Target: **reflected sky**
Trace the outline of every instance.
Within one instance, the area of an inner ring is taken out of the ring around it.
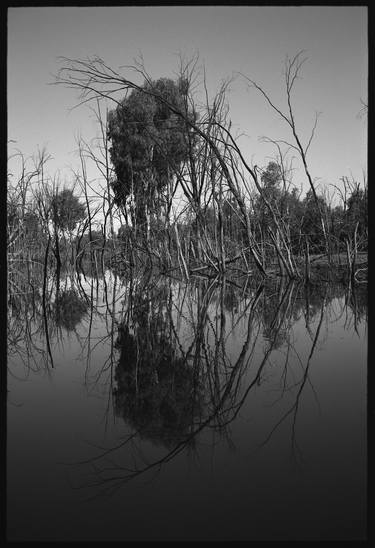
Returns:
[[[188,285],[169,279],[140,277],[131,282],[108,273],[100,280],[73,277],[57,286],[51,280],[47,314],[52,363],[46,349],[45,323],[39,302],[20,300],[8,307],[8,371],[7,484],[9,540],[363,540],[366,535],[366,425],[367,293],[359,287],[354,295],[342,286],[307,287],[281,282],[257,287],[231,280],[194,280]]]

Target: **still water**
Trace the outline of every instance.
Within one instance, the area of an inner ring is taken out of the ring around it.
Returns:
[[[249,281],[190,280],[189,284],[149,275],[126,281],[108,271],[102,279],[72,276],[49,281],[47,298],[43,307],[41,291],[14,296],[8,306],[7,503],[8,541],[246,540],[349,540],[366,538],[367,370],[367,293],[363,287],[349,293],[345,287],[321,284],[315,288],[283,282],[254,287]]]

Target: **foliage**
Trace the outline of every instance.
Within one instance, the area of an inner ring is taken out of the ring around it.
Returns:
[[[194,375],[181,358],[176,357],[168,339],[160,339],[159,344],[154,346],[152,354],[140,344],[138,337],[130,334],[127,326],[123,326],[119,334],[117,345],[121,350],[120,359],[115,372],[116,387],[114,392],[116,409],[117,414],[121,416],[142,435],[157,444],[161,443],[167,447],[172,446],[184,439],[189,430],[193,416],[197,413],[198,402],[192,395],[194,391]]]
[[[281,182],[282,177],[281,176],[281,169],[278,163],[272,161],[268,163],[267,168],[263,171],[261,176],[261,180],[264,186],[266,193],[270,193],[278,188]]]
[[[256,200],[256,210],[258,214],[260,222],[263,228],[273,225],[272,217],[263,197],[264,196],[265,198],[273,208],[277,208],[282,196],[282,192],[280,187],[281,181],[281,167],[275,162],[269,162],[268,166],[263,172],[261,176],[261,180],[263,184],[262,193]]]
[[[368,220],[368,209],[367,194],[366,190],[356,188],[349,198],[347,205],[347,209],[345,217],[346,225],[346,229],[349,233],[353,233],[356,225],[358,222],[358,234],[361,236],[367,234]]]
[[[269,208],[271,207],[277,220],[289,237],[291,249],[294,253],[298,253],[300,247],[301,229],[301,225],[303,214],[303,204],[299,198],[298,191],[295,187],[290,190],[281,187],[283,182],[281,166],[276,162],[270,161],[261,176],[261,182],[263,183],[261,195],[255,196],[252,219],[258,239],[266,242],[271,243],[268,233],[269,228],[275,231],[276,227],[274,218]]]
[[[57,296],[54,307],[55,311],[55,319],[56,325],[64,327],[68,331],[72,331],[82,319],[87,311],[88,306],[85,300],[80,297],[75,289],[71,289],[62,292]]]
[[[90,244],[92,250],[93,249],[102,249],[104,242],[104,240],[103,235],[101,231],[92,229],[91,232],[91,245],[90,242],[90,235],[86,233],[83,235],[80,241],[80,248],[84,248]]]
[[[165,308],[168,298],[167,286],[146,287],[134,295],[131,326],[126,320],[120,324],[116,346],[121,351],[115,373],[116,387],[114,391],[116,411],[143,436],[157,444],[161,443],[167,447],[172,446],[186,437],[193,419],[200,411],[202,402],[196,373],[183,358],[178,356],[171,334],[170,326]]]
[[[63,189],[63,190],[54,194],[51,200],[52,219],[55,226],[61,230],[65,230],[72,231],[76,227],[77,223],[86,217],[86,211],[85,207],[74,194],[72,190],[68,189]]]
[[[328,212],[328,206],[324,197],[322,196],[318,196],[314,197],[313,192],[309,189],[303,201],[303,209],[302,230],[303,236],[307,237],[309,242],[312,246],[312,251],[316,253],[324,252],[325,248],[325,241],[321,218],[322,214],[326,219]]]
[[[132,195],[135,202],[135,219],[140,223],[145,222],[145,210],[155,205],[158,196],[163,190],[175,171],[187,156],[189,146],[186,136],[186,123],[165,104],[165,100],[178,111],[186,112],[185,99],[186,88],[166,77],[153,82],[146,82],[141,90],[134,89],[121,103],[117,108],[109,113],[108,136],[111,142],[110,155],[115,171],[116,177],[112,184],[117,204],[125,208],[127,198]]]
[[[37,237],[40,231],[40,221],[36,213],[32,212],[27,212],[24,217],[24,223],[26,236],[30,238],[34,238]]]

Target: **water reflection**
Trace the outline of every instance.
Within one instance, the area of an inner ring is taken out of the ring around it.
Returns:
[[[47,286],[43,288],[43,277],[35,277],[9,297],[8,352],[10,374],[16,373],[11,363],[23,364],[26,372],[48,369],[63,352],[67,334],[74,332],[85,369],[83,382],[89,394],[94,388],[107,399],[106,426],[113,417],[124,427],[120,442],[110,443],[78,465],[92,470],[92,476],[79,486],[93,488],[95,493],[112,493],[130,480],[161,469],[183,452],[199,451],[203,444],[232,443],[232,428],[236,430],[236,421],[262,394],[267,397],[273,411],[260,436],[258,448],[270,442],[275,433],[287,423],[291,450],[295,460],[300,457],[298,438],[299,411],[306,392],[319,399],[310,377],[315,351],[328,336],[329,323],[346,314],[348,329],[358,330],[358,325],[367,319],[367,293],[363,285],[357,288],[326,284],[315,286],[277,280],[256,288],[248,281],[198,278],[187,284],[168,278],[156,278],[147,273],[128,280],[108,272],[99,279],[82,276],[50,277]],[[298,345],[297,334],[303,332],[303,345]],[[148,452],[145,460],[142,449]]]
[[[328,304],[345,294],[345,288],[325,285],[314,288],[293,283],[279,283],[253,288],[228,280],[199,280],[186,286],[167,280],[141,280],[130,287],[123,300],[123,316],[117,324],[117,337],[112,349],[111,360],[116,352],[113,393],[115,414],[123,419],[130,429],[121,443],[95,455],[95,480],[89,485],[102,488],[101,493],[112,493],[129,480],[151,471],[157,471],[183,451],[198,447],[205,431],[210,433],[213,446],[224,439],[231,444],[230,428],[251,396],[262,386],[272,390],[274,395],[273,404],[283,401],[278,415],[263,436],[261,446],[267,443],[285,421],[289,421],[291,450],[295,460],[299,457],[296,429],[299,407],[307,386],[316,394],[308,374],[316,347],[321,336]],[[293,341],[293,326],[303,321],[310,335],[310,341],[306,356],[302,358]],[[166,450],[152,457],[152,451],[146,463],[138,456],[144,439]],[[111,452],[111,467],[101,466],[97,462],[108,456]],[[117,451],[118,461],[113,463]]]
[[[53,306],[53,310],[52,314],[55,322],[58,327],[63,327],[68,331],[73,331],[82,320],[86,313],[88,308],[87,302],[81,297],[76,289],[72,288],[57,293]]]
[[[130,335],[128,325],[120,325],[116,346],[120,351],[120,356],[115,372],[115,380],[116,386],[114,393],[116,414],[120,416],[138,432],[141,437],[145,437],[170,448],[184,440],[192,441],[190,434],[194,427],[194,421],[200,416],[203,405],[197,372],[190,368],[184,359],[176,355],[176,351],[163,333],[155,333],[153,337],[142,339],[142,326],[136,335]]]
[[[140,284],[129,300],[129,306],[123,319],[118,327],[118,336],[114,347],[120,352],[114,376],[116,385],[114,390],[115,412],[134,428],[141,437],[145,437],[170,448],[188,437],[194,426],[194,421],[201,413],[203,404],[198,370],[191,369],[183,356],[179,356],[175,340],[172,335],[173,324],[171,320],[171,286],[166,282],[162,284]]]

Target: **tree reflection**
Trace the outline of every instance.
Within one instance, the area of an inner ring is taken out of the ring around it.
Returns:
[[[120,446],[107,450],[92,460],[97,460],[126,445],[145,438],[167,449],[166,453],[145,465],[137,463],[131,468],[122,464],[102,468],[94,466],[98,479],[92,484],[111,492],[124,482],[150,471],[158,471],[166,463],[183,451],[196,445],[201,432],[210,428],[215,435],[227,435],[229,426],[237,415],[243,403],[241,384],[252,356],[257,333],[252,329],[255,321],[257,307],[263,288],[259,287],[254,294],[249,294],[241,314],[247,328],[245,340],[236,359],[232,361],[226,353],[224,337],[226,333],[225,302],[225,284],[216,279],[189,284],[177,302],[173,298],[171,284],[162,286],[146,286],[141,284],[128,301],[129,307],[125,315],[126,320],[119,326],[116,344],[119,354],[115,375],[116,386],[114,390],[115,412],[123,418],[133,431]],[[178,325],[181,321],[185,324],[184,345]]]
[[[56,342],[65,343],[61,328],[65,328],[68,332],[73,331],[82,320],[87,311],[88,305],[85,297],[75,284],[74,278],[70,280],[71,287],[60,291],[61,281],[59,272],[53,276],[48,276],[48,283],[44,283],[47,277],[42,267],[38,268],[34,267],[29,278],[20,268],[17,273],[12,272],[12,281],[8,293],[8,342],[7,355],[12,363],[24,363],[26,375],[31,371],[49,370],[49,366],[53,366],[53,347]]]
[[[309,371],[321,330],[323,321],[328,290],[328,285],[325,286],[325,292],[320,307],[320,312],[318,324],[314,335],[311,348],[307,360],[305,368],[302,363],[302,374],[299,381],[295,382],[288,387],[287,379],[287,363],[282,374],[283,378],[283,384],[282,395],[284,395],[286,389],[290,390],[292,388],[295,390],[295,395],[293,403],[276,423],[262,444],[261,447],[268,443],[274,433],[289,416],[292,416],[291,435],[291,445],[292,455],[295,459],[297,456],[301,457],[301,452],[296,440],[296,430],[297,416],[302,394],[308,381],[316,398],[316,394],[309,378]],[[295,353],[300,361],[299,355],[294,348]]]
[[[99,489],[95,494],[111,494],[126,482],[147,473],[160,471],[163,466],[183,451],[198,447],[202,436],[210,430],[213,435],[212,443],[216,445],[218,436],[231,442],[231,427],[251,393],[263,384],[276,383],[277,395],[274,404],[286,400],[280,407],[280,417],[272,428],[264,443],[268,442],[278,428],[291,417],[291,450],[297,454],[298,448],[296,432],[298,410],[304,393],[308,387],[315,392],[309,376],[313,355],[322,331],[324,313],[328,302],[344,293],[345,288],[327,285],[316,287],[281,280],[279,284],[255,288],[250,285],[240,286],[236,281],[216,278],[193,280],[188,284],[173,284],[171,280],[156,280],[146,276],[133,284],[124,302],[123,319],[117,327],[117,339],[114,347],[117,352],[113,392],[115,414],[125,420],[128,433],[119,445],[107,449],[82,465],[99,461],[101,465],[95,464],[93,482],[84,486]],[[304,318],[311,332],[311,348],[304,364],[295,347],[291,333],[292,325]],[[145,461],[139,457],[143,440],[152,441],[162,452],[161,456]],[[227,342],[233,333],[237,338],[239,329],[242,334],[236,352],[229,352]],[[276,357],[277,367],[271,362],[271,355]],[[110,453],[110,466],[105,465]]]
[[[63,327],[68,331],[73,331],[82,320],[86,313],[88,308],[87,302],[79,295],[77,290],[73,288],[58,293],[54,303],[54,318],[55,322],[58,327]]]
[[[367,283],[365,288],[364,285],[360,285],[354,288],[351,284],[349,284],[346,292],[345,299],[347,308],[351,310],[355,330],[358,335],[358,323],[362,321],[365,317],[366,323],[368,318],[368,300]]]
[[[202,404],[201,395],[197,385],[197,376],[183,358],[177,356],[176,352],[165,335],[157,332],[150,334],[149,340],[142,339],[142,333],[145,327],[140,327],[139,332],[135,335],[130,334],[128,325],[120,325],[116,346],[120,351],[120,357],[115,373],[116,386],[114,393],[116,414],[122,416],[141,436],[170,447],[186,438],[192,430],[194,418],[200,415]]]
[[[126,482],[146,473],[159,470],[183,451],[198,450],[200,443],[232,441],[232,426],[246,403],[263,385],[279,411],[265,443],[284,422],[290,420],[292,450],[297,452],[297,415],[305,390],[314,390],[309,375],[312,368],[314,352],[324,333],[324,319],[330,303],[337,298],[342,304],[341,314],[345,313],[357,324],[367,311],[367,293],[361,288],[321,284],[317,286],[281,281],[255,287],[247,279],[242,286],[238,279],[214,278],[191,279],[188,284],[166,278],[157,278],[149,272],[119,281],[116,276],[108,286],[105,276],[100,283],[93,278],[91,283],[73,275],[69,278],[50,277],[43,288],[45,277],[40,270],[39,277],[13,276],[8,302],[8,356],[17,363],[21,358],[27,371],[40,370],[41,364],[52,364],[57,341],[63,343],[73,330],[81,344],[85,386],[91,389],[94,383],[101,383],[101,393],[109,398],[105,416],[109,422],[112,400],[114,412],[126,429],[126,435],[118,446],[108,448],[80,464],[95,466],[92,486],[100,492],[111,493]],[[304,360],[298,353],[293,329],[298,322],[310,334],[311,350]],[[147,440],[154,445],[147,463],[138,455]],[[107,347],[108,359],[97,361],[95,349]],[[89,318],[79,331],[74,331],[87,314]],[[46,339],[50,344],[50,356],[46,347]]]
[[[171,280],[166,280],[162,283],[150,282],[146,279],[131,292],[125,317],[118,327],[118,335],[115,346],[119,353],[119,359],[115,371],[114,378],[116,385],[114,392],[115,413],[120,416],[137,431],[140,437],[149,439],[155,443],[170,447],[186,438],[194,427],[194,423],[202,413],[203,403],[203,389],[199,370],[192,367],[187,358],[179,349],[172,317],[173,300]]]
[[[302,308],[296,304],[295,294],[298,292],[298,286],[291,281],[286,286],[282,280],[277,288],[270,287],[264,292],[263,301],[263,305],[261,309],[261,313],[263,325],[263,336],[265,340],[272,343],[273,349],[277,349],[287,342],[289,335],[291,326],[298,318]]]
[[[8,311],[7,334],[7,348],[8,370],[11,375],[20,375],[20,372],[11,367],[11,363],[24,364],[24,373],[25,377],[32,371],[39,371],[45,364],[48,369],[47,361],[48,357],[43,338],[44,332],[42,298],[41,292],[43,275],[42,267],[35,263],[32,268],[21,264],[18,268],[11,271],[8,280]]]

